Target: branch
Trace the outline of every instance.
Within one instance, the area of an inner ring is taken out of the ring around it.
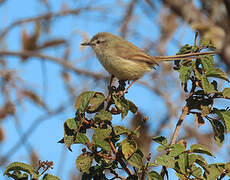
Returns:
[[[92,77],[97,80],[104,79],[108,79],[108,77],[98,73],[90,72],[86,70],[84,70],[77,68],[71,63],[70,62],[65,60],[65,59],[58,58],[47,55],[42,54],[37,52],[29,51],[15,52],[17,51],[0,51],[0,57],[3,56],[16,56],[23,57],[21,56],[37,57],[37,58],[49,60],[56,63],[61,65],[66,68],[78,74],[84,75],[87,76]]]
[[[170,144],[173,145],[176,143],[176,140],[178,136],[179,132],[179,131],[184,120],[186,116],[189,112],[188,106],[187,105],[183,107],[181,116],[180,117],[177,123],[176,128],[173,134],[172,139]]]
[[[0,34],[0,42],[3,38],[11,29],[20,24],[42,20],[47,19],[45,20],[52,18],[57,18],[63,16],[71,15],[75,15],[79,14],[82,10],[88,10],[93,8],[87,7],[83,7],[74,9],[63,10],[59,12],[55,13],[50,12],[45,14],[39,15],[34,17],[21,19],[14,22],[4,29]]]

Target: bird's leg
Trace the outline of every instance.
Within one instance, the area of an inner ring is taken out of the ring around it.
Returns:
[[[137,81],[135,80],[134,79],[124,91],[124,93],[127,93],[129,88]]]
[[[130,85],[125,89],[123,90],[118,92],[117,95],[118,93],[121,97],[122,96],[126,93],[127,93],[129,88],[137,81],[135,80],[134,80],[130,83],[132,84],[128,84]],[[119,85],[121,83],[119,80]],[[124,83],[124,82],[123,80],[122,83]],[[125,85],[126,84],[124,84],[124,85]]]

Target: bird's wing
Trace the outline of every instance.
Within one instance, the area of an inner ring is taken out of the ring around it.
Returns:
[[[116,44],[116,47],[112,48],[115,50],[115,54],[119,56],[128,60],[135,61],[144,62],[149,64],[152,65],[158,64],[154,59],[153,57],[149,55],[139,48],[133,44],[129,42],[126,41],[125,46],[124,43]]]

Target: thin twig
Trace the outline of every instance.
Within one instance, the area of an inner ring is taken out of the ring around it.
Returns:
[[[173,145],[176,143],[176,140],[178,136],[179,132],[179,131],[184,120],[186,116],[189,112],[188,106],[186,105],[185,105],[182,110],[182,113],[177,123],[176,128],[174,131],[171,142],[170,144]]]
[[[108,141],[110,145],[113,152],[116,156],[117,161],[119,162],[122,167],[126,172],[129,176],[132,176],[132,174],[130,170],[126,165],[125,163],[120,156],[119,152],[117,152],[115,147],[113,143],[109,138]]]
[[[78,74],[79,74],[92,77],[97,80],[103,79],[107,79],[108,77],[98,73],[91,72],[77,68],[70,62],[65,60],[61,58],[54,57],[47,55],[42,54],[38,52],[28,51],[23,51],[19,52],[15,51],[0,51],[0,57],[3,56],[19,56],[19,57],[23,56],[36,57],[40,59],[44,59],[52,61],[61,65],[69,70],[70,70]]]

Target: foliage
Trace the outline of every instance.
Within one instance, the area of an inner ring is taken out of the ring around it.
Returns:
[[[33,167],[27,164],[20,162],[14,162],[8,165],[8,166],[5,170],[4,175],[6,175],[16,180],[24,180],[31,179],[35,180],[39,179],[44,180],[59,180],[59,178],[48,173],[44,174],[49,168],[52,168],[53,162],[50,162],[47,161],[39,163],[39,166],[37,170],[34,170]],[[39,169],[41,168],[44,170],[40,173],[39,174]]]
[[[146,177],[150,180],[164,179],[164,176],[168,174],[167,168],[174,169],[176,176],[180,179],[204,179],[211,180],[228,176],[230,177],[230,163],[220,163],[208,164],[205,158],[206,156],[214,158],[213,152],[207,148],[199,144],[193,144],[187,147],[185,143],[180,143],[169,142],[167,138],[161,136],[152,138],[153,142],[160,144],[157,149],[161,153],[153,160],[151,160],[151,155],[144,157],[143,153],[138,146],[135,138],[139,136],[138,129],[132,130],[122,126],[114,126],[112,123],[113,116],[120,115],[123,120],[129,112],[136,113],[137,109],[136,105],[132,102],[126,99],[120,92],[124,90],[124,84],[120,83],[119,88],[111,87],[110,92],[106,99],[102,92],[88,91],[84,92],[78,96],[75,103],[76,113],[74,118],[67,119],[64,124],[64,137],[59,142],[64,144],[71,151],[72,144],[81,144],[85,146],[82,150],[82,152],[76,159],[76,167],[82,174],[82,179],[109,179],[105,176],[108,172],[114,176],[113,178],[124,178],[117,171],[122,170],[127,179],[143,179]],[[213,57],[209,55],[197,57],[193,61],[189,60],[185,60],[181,62],[176,61],[174,69],[178,71],[182,86],[184,90],[188,95],[184,109],[187,109],[184,115],[193,114],[195,122],[200,126],[209,122],[213,128],[215,141],[218,146],[223,145],[225,134],[230,133],[230,112],[228,108],[224,109],[219,109],[215,107],[215,100],[220,98],[225,99],[230,99],[230,88],[226,88],[221,91],[218,86],[218,79],[229,81],[227,75],[220,69],[215,67]],[[40,176],[29,166],[22,163],[13,163],[6,168],[5,174],[12,178],[21,177],[27,179],[28,176],[36,178]],[[178,54],[198,52],[204,48],[201,42],[200,46],[195,46],[184,45]],[[153,169],[158,166],[162,167],[161,174]],[[46,175],[42,179],[48,179],[50,175]],[[25,172],[23,175],[20,171]]]

